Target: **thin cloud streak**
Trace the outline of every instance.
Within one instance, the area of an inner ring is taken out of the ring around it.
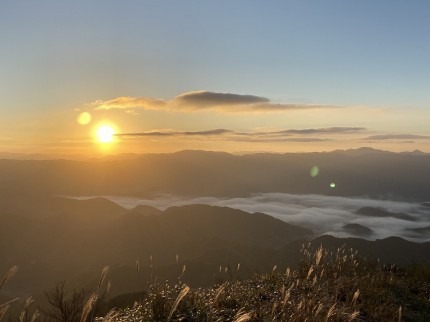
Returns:
[[[141,136],[145,137],[152,136],[156,137],[157,136],[209,136],[213,136],[222,135],[230,133],[234,133],[233,131],[225,129],[212,129],[214,130],[192,131],[151,131],[144,132],[128,133],[124,133],[116,134],[116,136],[125,137],[137,137]]]
[[[239,138],[232,138],[231,141],[246,142],[262,143],[267,142],[303,142],[301,143],[318,142],[330,141],[333,139],[323,138],[316,138],[294,137],[263,137],[259,138],[255,137],[243,137]]]
[[[283,131],[281,132],[296,134],[329,134],[346,133],[350,133],[361,132],[366,130],[366,128],[362,127],[331,127],[327,128],[322,128],[300,129],[295,129]]]
[[[417,135],[409,134],[384,134],[382,135],[375,135],[364,138],[362,139],[365,140],[373,140],[377,141],[384,140],[423,140],[430,139],[430,136]]]
[[[320,128],[296,130],[287,130],[248,132],[238,132],[227,129],[215,129],[196,131],[177,131],[171,130],[124,133],[116,134],[117,136],[126,138],[127,137],[164,137],[187,136],[216,137],[223,138],[227,140],[246,142],[281,142],[285,141],[298,142],[318,142],[332,140],[328,138],[312,137],[295,137],[294,134],[309,135],[325,134],[328,135],[348,134],[367,130],[362,127],[334,127],[332,128]]]
[[[141,109],[146,110],[159,110],[189,112],[205,111],[209,110],[224,113],[254,113],[281,112],[291,110],[340,108],[340,106],[311,104],[286,104],[276,103],[267,98],[253,95],[247,95],[206,91],[191,91],[179,95],[170,100],[146,97],[118,97],[107,101],[99,100],[86,105],[94,110],[122,110],[130,112]]]

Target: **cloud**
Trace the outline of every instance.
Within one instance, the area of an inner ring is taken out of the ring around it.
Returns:
[[[367,129],[363,127],[330,127],[328,128],[319,128],[297,129],[291,129],[274,131],[258,132],[252,133],[252,135],[267,136],[287,136],[299,134],[302,135],[316,135],[323,134],[327,135],[334,134],[346,134],[366,131]],[[250,133],[248,133],[240,133],[246,135]]]
[[[225,113],[281,112],[291,110],[315,109],[328,108],[337,108],[340,106],[324,105],[300,104],[282,104],[273,102],[269,99],[264,97],[252,95],[245,95],[229,93],[223,93],[207,91],[191,91],[179,95],[170,100],[145,97],[120,97],[105,101],[99,100],[86,105],[94,110],[122,110],[130,112],[140,109],[147,110],[161,110],[191,112],[210,110]]]
[[[227,140],[245,142],[318,142],[327,141],[331,139],[325,138],[308,136],[306,135],[326,134],[345,134],[364,131],[366,128],[358,127],[334,127],[330,128],[320,128],[296,130],[283,130],[267,131],[245,132],[238,132],[227,129],[215,129],[195,131],[156,130],[156,131],[137,132],[131,133],[123,133],[117,134],[117,136],[124,137],[164,137],[185,136],[220,137]],[[300,137],[295,136],[296,134],[305,135]]]
[[[361,132],[366,130],[366,128],[362,127],[331,127],[327,128],[321,128],[299,129],[295,129],[283,131],[286,133],[303,134],[331,134],[346,133]]]
[[[170,136],[180,135],[178,134],[183,132],[160,131],[146,131],[148,132],[123,133],[115,134],[116,136],[123,137],[154,137],[161,136],[159,137]]]
[[[107,197],[113,201],[127,208],[132,208],[137,205],[144,204],[156,207],[163,210],[169,207],[193,204],[205,204],[230,207],[243,210],[251,213],[262,212],[289,223],[309,228],[317,234],[331,234],[338,237],[356,237],[344,229],[343,225],[352,223],[362,225],[372,229],[374,233],[366,238],[373,239],[385,238],[393,235],[420,242],[430,241],[428,234],[416,232],[430,226],[430,209],[418,203],[368,199],[369,198],[352,198],[335,196],[313,195],[299,195],[283,193],[260,193],[247,198],[221,198],[211,197],[187,198],[165,195],[155,199],[144,199],[125,197]],[[356,212],[363,207],[372,207],[382,209],[394,213],[404,213],[410,215],[414,220],[405,220],[393,217],[372,217],[360,215]]]
[[[192,135],[190,136],[197,135],[205,135],[203,136],[212,135],[219,135],[231,133],[235,133],[233,131],[225,129],[216,129],[212,130],[196,131],[181,132],[186,135]]]
[[[124,137],[137,137],[142,136],[146,137],[151,136],[203,136],[213,136],[226,134],[230,133],[234,133],[233,131],[225,129],[211,129],[213,130],[193,131],[169,131],[171,130],[163,131],[150,131],[144,132],[128,133],[124,133],[116,134],[117,136]]]
[[[265,103],[270,103],[270,100],[266,98],[252,95],[243,95],[228,93],[219,93],[207,91],[194,91],[182,94],[175,97],[174,101],[179,105],[194,107],[197,109],[207,107],[228,106],[239,105],[243,105]]]
[[[375,141],[382,140],[419,140],[430,139],[430,136],[417,135],[409,134],[384,134],[382,135],[375,135],[364,138],[362,139],[365,140],[377,140]]]
[[[165,109],[167,106],[167,101],[160,99],[147,98],[139,97],[141,98],[135,97],[119,97],[114,99],[106,101],[98,100],[87,105],[97,110],[109,110],[114,109],[129,110],[133,110],[139,108],[150,110],[154,110]]]
[[[242,137],[232,138],[231,140],[243,142],[252,142],[257,143],[262,142],[260,143],[269,142],[303,142],[301,143],[317,142],[330,141],[331,139],[323,138],[319,138],[291,137],[261,137],[249,136],[247,137]]]
[[[365,131],[367,128],[359,127],[332,127],[328,128],[295,129],[264,131],[252,131],[248,132],[240,131],[241,132],[228,129],[214,129],[194,131],[156,130],[142,132],[120,133],[115,135],[124,138],[155,137],[163,137],[167,138],[178,137],[190,137],[210,139],[238,142],[266,143],[287,142],[300,142],[305,143],[330,141],[335,139],[329,135],[341,135]],[[329,137],[321,137],[321,135],[326,135]]]
[[[328,141],[331,139],[323,138],[303,138],[297,137],[299,138],[286,138],[285,141],[298,142],[317,142]]]

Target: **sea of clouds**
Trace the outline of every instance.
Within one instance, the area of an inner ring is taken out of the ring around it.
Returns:
[[[185,198],[169,195],[162,195],[153,199],[147,199],[112,196],[104,196],[110,200],[126,208],[130,209],[138,205],[149,205],[163,210],[169,207],[194,204],[203,204],[229,207],[243,210],[250,213],[261,212],[272,216],[288,223],[308,228],[318,235],[325,234],[330,234],[337,237],[359,237],[347,231],[342,227],[346,224],[358,224],[374,230],[372,234],[360,237],[372,240],[384,238],[391,236],[398,236],[409,240],[422,242],[430,241],[430,207],[419,203],[378,200],[372,199],[317,195],[301,195],[282,193],[260,193],[250,197],[238,198],[219,198],[213,197]],[[373,217],[357,214],[358,210],[363,207],[372,207],[382,209],[394,213],[401,213],[408,214],[412,219],[408,220],[391,217]],[[415,232],[415,228],[428,228],[426,232]]]

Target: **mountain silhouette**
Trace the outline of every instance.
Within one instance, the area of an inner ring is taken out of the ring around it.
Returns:
[[[202,205],[193,205],[169,208],[163,211],[144,205],[128,210],[104,198],[98,198],[87,200],[76,200],[55,197],[38,202],[37,210],[33,203],[19,214],[6,214],[2,212],[1,218],[4,224],[0,226],[0,251],[2,255],[1,270],[5,270],[13,264],[21,267],[21,273],[9,284],[19,292],[40,291],[50,287],[54,283],[67,277],[73,283],[84,280],[82,276],[90,276],[106,265],[117,267],[134,264],[137,258],[145,264],[151,255],[154,259],[154,265],[168,267],[175,264],[177,255],[192,266],[197,265],[216,267],[229,261],[237,263],[242,260],[244,266],[257,267],[260,259],[293,241],[311,237],[312,231],[295,226],[261,213],[252,214],[231,208]],[[37,281],[26,284],[31,279]]]
[[[84,161],[58,160],[0,160],[0,172],[2,176],[1,194],[50,196],[55,195],[88,195],[153,196],[162,193],[184,196],[247,196],[253,193],[266,192],[280,192],[300,194],[317,194],[347,196],[366,196],[385,199],[426,201],[430,200],[430,179],[430,154],[402,154],[363,148],[361,149],[320,153],[295,153],[277,154],[263,153],[238,156],[222,152],[188,151],[166,154],[126,155],[119,157],[108,157]],[[314,167],[318,168],[318,175],[312,177],[309,170]],[[329,187],[332,182],[336,184],[335,188]]]
[[[351,224],[345,224],[342,228],[346,231],[353,234],[353,235],[365,237],[372,235],[373,231],[373,230],[365,226],[359,224],[353,223],[349,223]]]

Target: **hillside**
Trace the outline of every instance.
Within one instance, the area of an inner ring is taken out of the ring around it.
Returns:
[[[68,289],[93,289],[98,283],[100,270],[108,264],[109,268],[110,297],[149,289],[152,284],[167,281],[184,283],[192,287],[210,287],[219,282],[247,279],[257,273],[264,274],[276,267],[281,271],[287,268],[301,269],[304,244],[312,252],[323,246],[328,252],[335,253],[340,249],[357,250],[369,263],[394,264],[405,266],[430,264],[430,243],[415,243],[396,237],[373,241],[356,238],[335,238],[331,236],[315,237],[312,232],[304,228],[289,224],[262,213],[251,213],[231,208],[198,204],[170,207],[163,211],[143,204],[128,210],[104,198],[81,200],[54,197],[26,199],[13,211],[8,203],[0,213],[0,252],[2,256],[0,271],[4,271],[16,264],[19,268],[18,272],[0,292],[1,303],[16,297],[32,296],[42,308],[47,305],[43,292],[52,289],[58,282],[66,280]],[[16,303],[10,312],[17,312],[21,304]],[[246,281],[243,287],[249,287]]]
[[[175,277],[177,273],[176,266],[176,258],[178,254],[181,263],[189,263],[189,268],[203,267],[202,276],[196,283],[212,283],[207,279],[218,266],[241,262],[251,270],[258,268],[270,254],[291,242],[312,236],[312,232],[303,228],[291,225],[264,214],[252,214],[230,208],[198,205],[169,208],[163,212],[148,206],[142,206],[129,210],[120,207],[116,204],[101,198],[80,201],[62,198],[53,198],[40,201],[38,206],[29,204],[18,213],[1,212],[1,219],[3,223],[0,227],[0,250],[2,257],[0,270],[4,270],[13,265],[19,265],[21,273],[10,284],[11,289],[21,292],[39,292],[50,287],[59,280],[66,279],[74,285],[83,285],[91,281],[86,277],[108,264],[115,270],[125,266],[134,267],[136,260],[142,261],[142,266],[147,266],[148,258],[152,255],[154,263],[163,278]],[[117,284],[114,288],[125,290]]]
[[[20,266],[20,273],[9,285],[9,292],[29,293],[34,294],[50,288],[57,282],[65,279],[73,286],[80,287],[92,282],[97,271],[106,265],[111,266],[112,292],[116,294],[139,290],[153,275],[162,280],[175,280],[185,264],[187,271],[183,280],[194,286],[204,285],[209,286],[221,277],[216,274],[220,267],[235,267],[240,263],[242,276],[269,270],[274,266],[297,265],[302,242],[312,238],[312,231],[289,224],[261,213],[249,213],[231,208],[202,205],[192,205],[168,208],[164,211],[148,206],[141,205],[131,209],[125,209],[112,202],[102,198],[79,200],[55,197],[42,199],[32,202],[21,203],[14,213],[7,208],[0,212],[2,223],[0,227],[0,250],[2,257],[0,270],[4,271],[14,265]],[[399,238],[390,238],[373,242],[355,238],[341,239],[325,236],[313,239],[312,244],[315,248],[321,244],[325,247],[334,249],[343,245],[359,250],[363,256],[373,260],[404,265],[428,261],[430,257],[430,243],[412,243]],[[136,259],[140,264],[141,275],[135,274]]]

